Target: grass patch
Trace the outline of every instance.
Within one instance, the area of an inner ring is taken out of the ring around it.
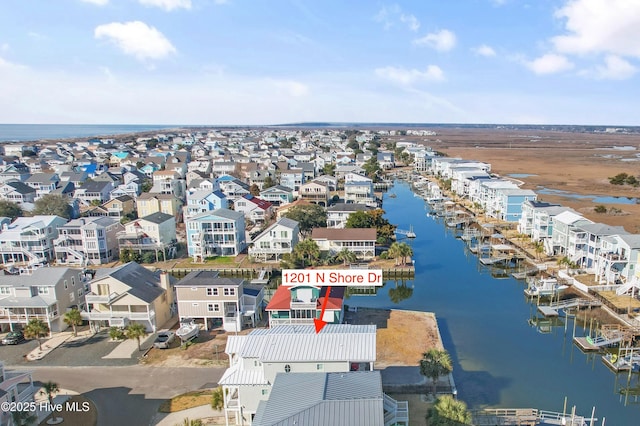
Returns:
[[[198,406],[210,404],[212,399],[212,389],[195,391],[194,391],[179,395],[163,402],[160,406],[159,411],[165,413],[178,412],[186,409],[193,408]]]

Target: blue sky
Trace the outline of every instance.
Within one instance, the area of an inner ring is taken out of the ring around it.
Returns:
[[[0,3],[0,123],[191,124],[274,124],[309,121],[356,122],[570,124],[640,125],[638,68],[640,55],[640,2],[633,0],[421,0],[393,2],[354,0],[6,0]]]

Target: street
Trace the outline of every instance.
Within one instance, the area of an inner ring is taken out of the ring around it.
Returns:
[[[98,425],[152,425],[158,409],[163,400],[189,391],[216,386],[225,369],[221,368],[183,368],[136,366],[114,367],[20,367],[33,371],[33,380],[43,382],[52,381],[58,384],[60,388],[72,390],[83,394],[94,402],[98,410]]]

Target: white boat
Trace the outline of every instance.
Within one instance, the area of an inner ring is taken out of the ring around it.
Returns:
[[[194,319],[189,318],[181,319],[181,324],[175,334],[180,338],[182,342],[188,341],[198,336],[200,330],[199,326]]]
[[[547,278],[542,278],[531,280],[528,288],[524,290],[525,294],[532,297],[539,296],[554,296],[565,290],[569,286],[559,284],[555,277],[549,277]]]
[[[416,238],[416,234],[413,230],[413,228],[411,224],[409,231],[407,231],[406,236],[408,238],[412,238],[410,239]]]

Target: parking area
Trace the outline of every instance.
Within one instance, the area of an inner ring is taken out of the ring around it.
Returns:
[[[50,352],[40,360],[32,361],[27,360],[26,355],[39,346],[36,339],[27,340],[15,345],[0,345],[0,358],[6,365],[19,366],[39,365],[44,366],[121,366],[134,365],[138,363],[138,357],[145,352],[135,353],[129,358],[102,358],[114,350],[121,342],[112,342],[106,329],[87,338],[69,339]],[[46,345],[44,338],[42,346]]]

